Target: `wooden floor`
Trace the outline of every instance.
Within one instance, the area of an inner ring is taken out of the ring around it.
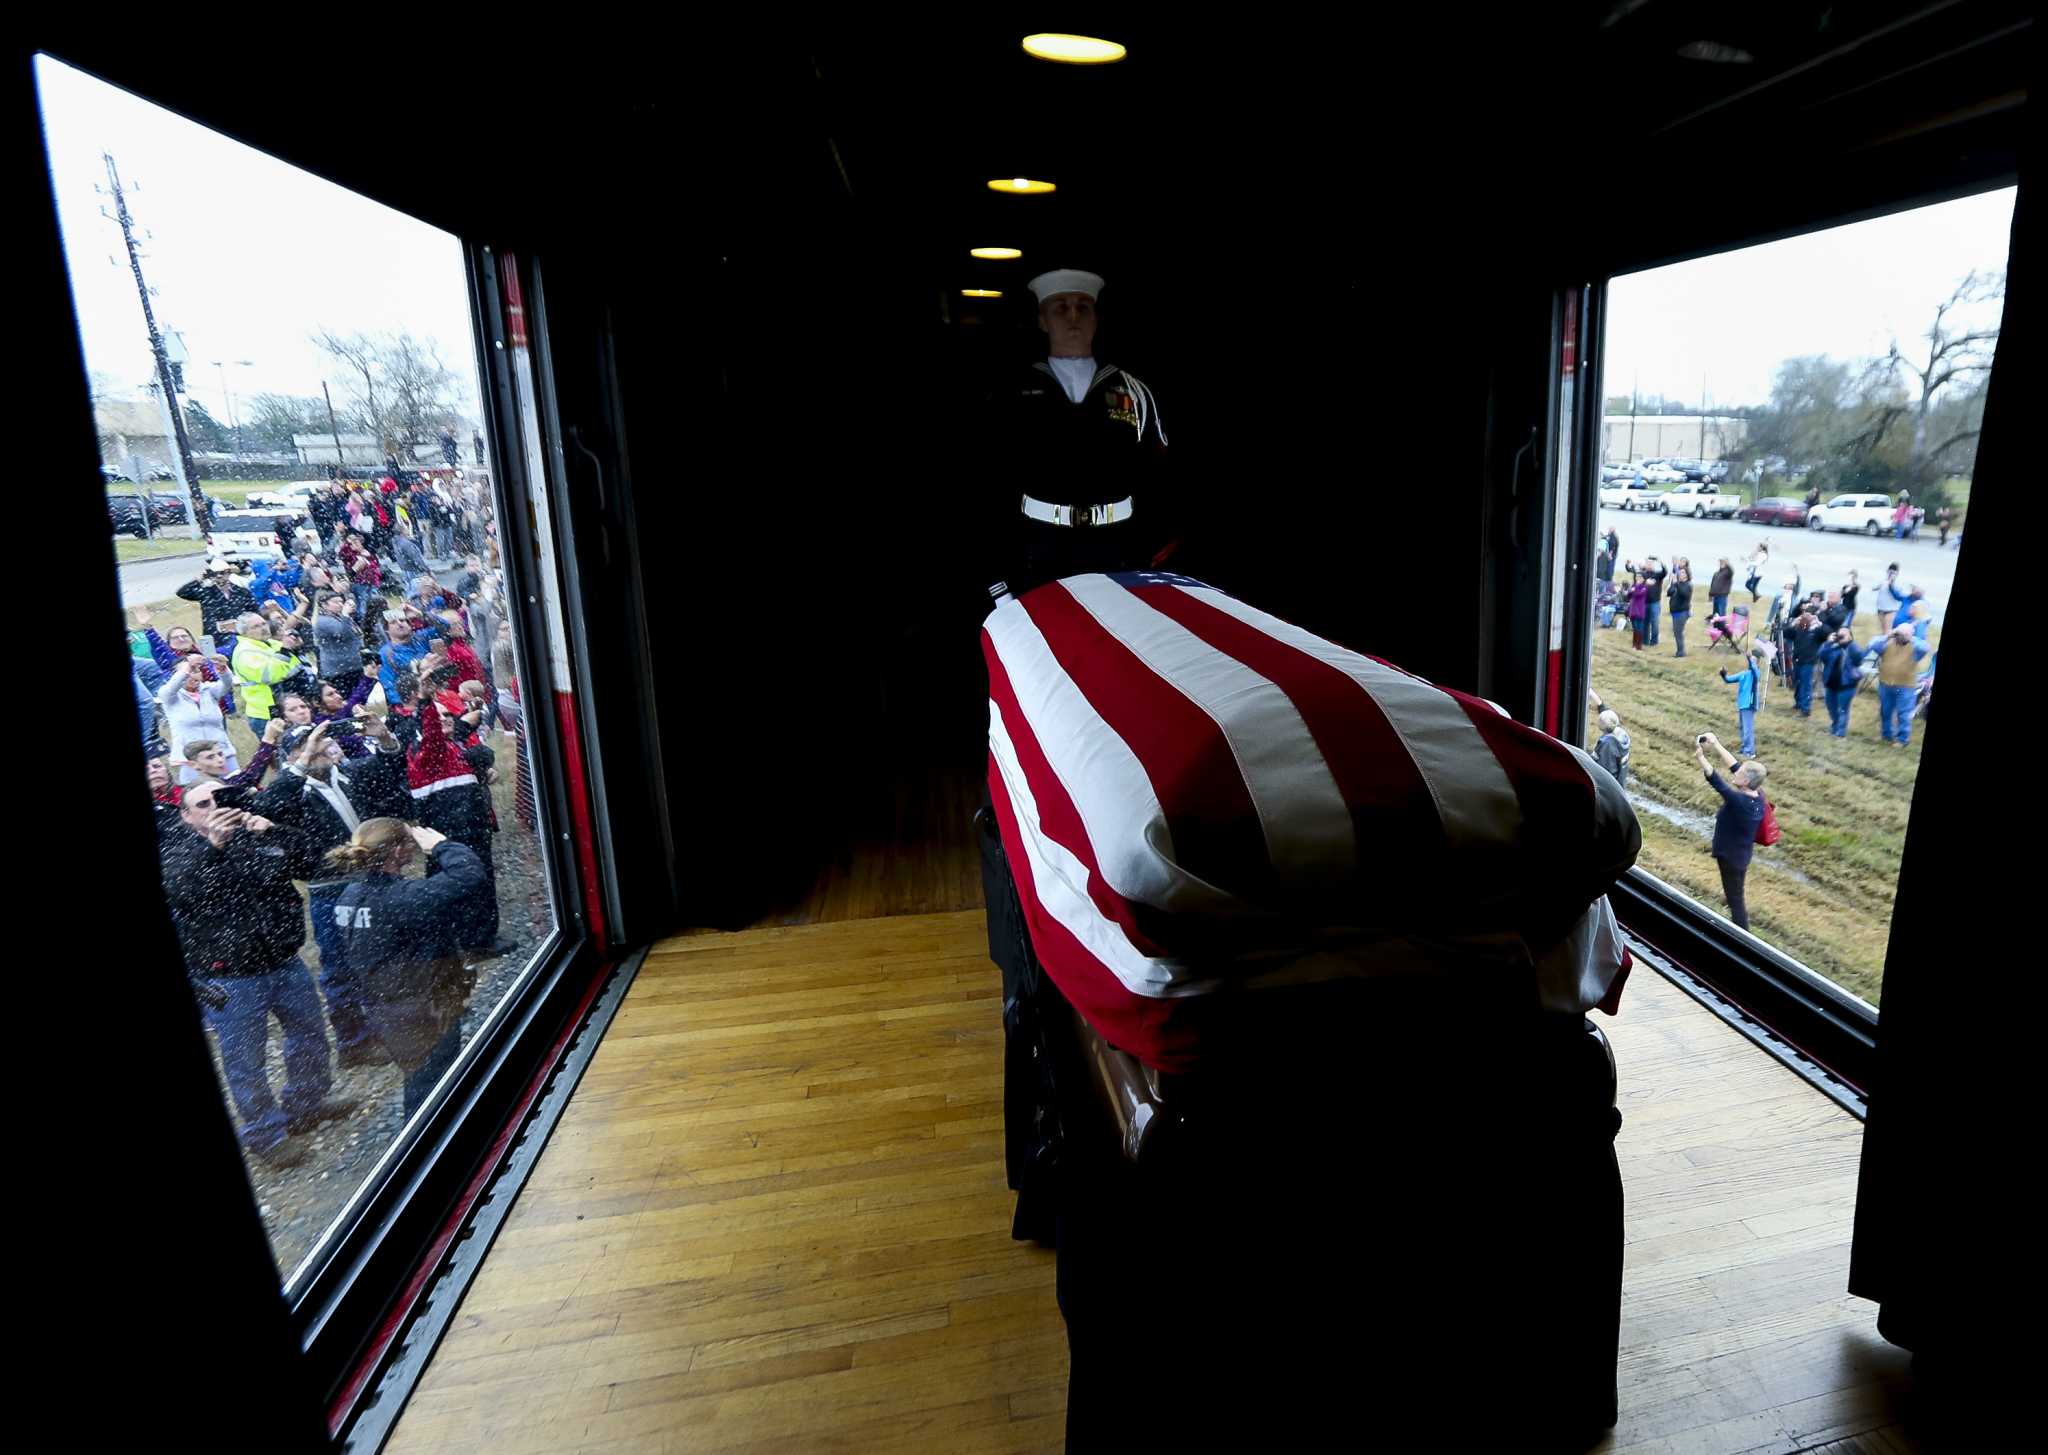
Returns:
[[[998,983],[976,911],[774,928],[673,940],[650,956],[386,1448],[400,1452],[935,1451],[1058,1449],[1062,1435],[1066,1358],[1049,1254],[1012,1243],[1002,1168]],[[1628,1234],[1619,1425],[1604,1452],[1919,1454],[1897,1415],[1906,1357],[1877,1339],[1872,1308],[1843,1294],[1860,1125],[1659,978],[1643,973],[1608,1028],[1621,1068]],[[1460,1451],[1455,1413],[1447,1413],[1441,1450]]]
[[[803,896],[760,917],[757,927],[804,924],[981,909],[983,902],[980,859],[972,828],[973,814],[985,795],[984,770],[977,761],[911,761],[863,786],[839,835]]]

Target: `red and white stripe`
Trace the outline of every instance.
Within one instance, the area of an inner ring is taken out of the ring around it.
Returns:
[[[1478,962],[1526,966],[1536,1000],[1552,1009],[1585,1010],[1606,998],[1626,960],[1602,894],[1639,848],[1639,832],[1622,790],[1581,751],[1514,722],[1493,706],[1326,641],[1188,578],[1149,573],[1075,576],[1001,603],[983,627],[990,686],[990,791],[1037,952],[1058,985],[1112,1042],[1167,1070],[1193,1056],[1191,1002],[1218,988]]]

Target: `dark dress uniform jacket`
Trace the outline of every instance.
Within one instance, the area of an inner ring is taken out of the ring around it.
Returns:
[[[1057,577],[1088,571],[1140,569],[1172,538],[1165,495],[1159,488],[1168,443],[1156,398],[1142,380],[1114,364],[1099,364],[1082,401],[1073,403],[1048,363],[1040,360],[991,399],[988,446],[996,478],[992,485],[997,537],[1009,545],[998,571],[1015,592]],[[1104,524],[1061,526],[1029,520],[1020,511],[1024,495],[1055,505],[1101,507],[1132,498],[1131,518]]]

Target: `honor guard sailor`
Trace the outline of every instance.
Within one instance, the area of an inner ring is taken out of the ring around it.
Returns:
[[[998,488],[1007,504],[1006,580],[990,589],[994,597],[1083,572],[1136,570],[1162,564],[1171,549],[1158,482],[1168,446],[1167,432],[1153,390],[1128,370],[1097,358],[1094,349],[1103,277],[1079,269],[1054,269],[1030,280],[1048,352],[992,400],[990,454],[1000,474]]]

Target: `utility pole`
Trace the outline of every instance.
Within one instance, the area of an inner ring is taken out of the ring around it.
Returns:
[[[1636,459],[1635,450],[1635,424],[1639,398],[1639,374],[1632,385],[1629,443],[1629,462],[1633,463]]]
[[[1706,458],[1704,443],[1707,406],[1707,379],[1703,375],[1699,435],[1699,445],[1695,458],[1704,463]]]
[[[337,479],[343,474],[345,466],[342,445],[328,384],[323,380],[322,386],[324,399],[337,454],[336,467]]]
[[[207,520],[205,503],[177,398],[177,386],[162,333],[157,324],[143,272],[125,195],[112,153],[103,153],[115,208],[115,219],[120,225],[148,331],[149,339],[191,505],[193,525],[203,534]]]

